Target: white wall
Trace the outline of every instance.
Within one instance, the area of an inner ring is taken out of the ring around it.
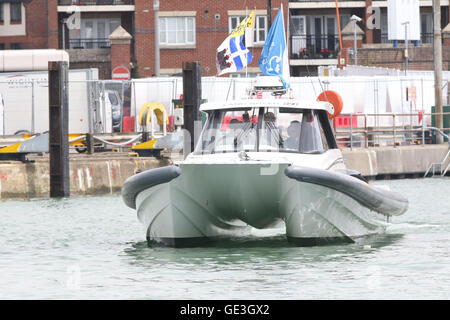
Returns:
[[[434,80],[432,75],[425,75],[420,77],[384,76],[316,77],[291,77],[291,85],[295,98],[308,100],[315,99],[322,92],[322,88],[338,92],[342,97],[344,104],[342,113],[400,113],[407,114],[411,112],[416,113],[423,110],[427,113],[431,112],[431,108],[434,104]],[[132,114],[137,114],[144,103],[149,102],[160,102],[167,108],[169,115],[172,114],[172,99],[178,98],[182,91],[182,78],[150,78],[135,80],[132,102]],[[252,79],[204,77],[202,81],[202,97],[210,102],[230,100],[246,97],[246,89],[250,87]],[[416,103],[407,102],[406,93],[407,86],[410,91],[412,87],[416,87]],[[392,117],[382,117],[376,125],[392,125]],[[396,120],[397,125],[410,124],[410,118],[405,116]],[[370,118],[367,125],[375,126],[374,118]],[[443,90],[444,102],[447,95],[446,87]],[[430,123],[429,117],[425,120]]]
[[[32,112],[34,107],[34,128],[36,133],[40,133],[48,131],[49,112],[48,109],[49,104],[48,99],[48,72],[26,72],[22,73],[0,73],[0,96],[2,96],[4,101],[4,106],[5,134],[10,135],[20,130],[25,130],[32,131]],[[88,91],[88,83],[86,80],[96,79],[96,73],[89,69],[69,70],[69,133],[82,133],[89,132],[89,121],[88,106],[89,102]],[[33,92],[33,81],[34,83],[34,95]]]

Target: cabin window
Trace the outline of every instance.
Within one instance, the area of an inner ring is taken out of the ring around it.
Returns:
[[[258,108],[246,110],[234,110],[215,111],[211,112],[207,122],[202,133],[202,138],[197,146],[196,151],[203,153],[238,152],[239,151],[256,151],[256,136],[258,120]]]
[[[209,112],[209,116],[195,151],[197,154],[248,151],[271,152],[286,152],[310,154],[322,153],[330,148],[335,148],[331,131],[326,112],[322,110],[296,109],[288,108],[284,109],[274,108],[250,108],[235,110],[214,110]]]
[[[280,151],[306,153],[322,153],[328,149],[328,145],[326,141],[324,133],[316,111],[305,109],[287,109],[283,110],[273,109],[267,109],[265,115],[269,114],[270,116],[266,118],[262,126],[262,131],[260,147],[260,151],[264,151],[266,146],[270,147],[265,151],[268,151],[273,148],[279,148]],[[266,121],[273,117],[272,121]]]

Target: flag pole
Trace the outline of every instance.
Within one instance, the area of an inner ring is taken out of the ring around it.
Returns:
[[[339,39],[340,50],[342,53],[342,39],[341,34],[340,19],[338,3],[338,0],[335,0],[336,8],[337,24]]]
[[[247,66],[247,62],[245,66],[246,80],[248,77]],[[244,41],[245,41],[247,25],[246,26],[244,30],[244,36],[243,34]],[[246,5],[246,16],[245,14],[246,18],[245,19],[249,18],[248,17],[248,8]],[[245,57],[246,57],[246,61],[248,61],[248,52],[246,52]],[[246,48],[248,44],[246,42],[245,46]]]

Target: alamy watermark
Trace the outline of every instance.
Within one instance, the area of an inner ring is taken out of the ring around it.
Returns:
[[[79,265],[75,264],[75,265],[68,266],[66,272],[67,276],[66,281],[66,287],[70,290],[77,291],[75,290],[80,290],[81,286],[81,269]]]

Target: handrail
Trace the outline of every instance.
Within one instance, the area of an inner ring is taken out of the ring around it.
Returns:
[[[450,145],[450,140],[449,135],[445,134],[443,131],[438,128],[434,127],[425,127],[425,129],[427,129],[431,130],[436,131],[443,136],[443,137],[448,139],[449,140],[448,142]]]
[[[445,176],[448,171],[450,168],[450,162],[449,164],[446,168],[442,174],[442,176]]]
[[[433,131],[441,135],[449,141],[449,147],[450,145],[450,136],[444,132],[450,132],[450,128],[439,128],[431,126],[426,126],[424,117],[438,115],[450,115],[450,112],[428,113],[420,112],[418,113],[384,113],[380,114],[370,113],[354,113],[342,114],[338,117],[334,119],[335,135],[345,139],[345,135],[349,135],[350,148],[353,149],[354,140],[354,136],[358,134],[363,134],[364,140],[364,147],[367,148],[371,142],[372,142],[383,137],[393,139],[392,143],[395,148],[399,143],[398,137],[403,137],[407,141],[410,139],[415,141],[419,140],[413,136],[413,132],[422,132],[421,136],[422,144],[425,144],[425,132],[429,132]],[[348,117],[350,121],[350,126],[336,126],[336,122],[339,117]],[[391,124],[383,126],[378,125],[379,121],[379,117],[391,117],[392,119]],[[406,122],[399,119],[402,117],[408,117],[412,120],[407,124],[397,125],[400,122]],[[415,120],[416,124],[413,123],[413,117],[418,117],[422,117],[422,124],[419,123],[420,121]],[[370,120],[376,124],[372,127],[368,125],[370,116],[376,118]],[[363,117],[363,125],[360,121],[358,127],[358,117]],[[392,133],[392,136],[387,136],[386,133]],[[355,121],[356,117],[356,125],[354,125]],[[408,133],[411,135],[406,135]]]
[[[108,144],[113,146],[122,147],[127,145],[136,141],[143,136],[141,135],[143,134],[138,134],[137,136],[125,142],[121,143],[116,143],[105,140],[97,136],[93,136],[93,138],[103,143]]]
[[[447,172],[450,168],[450,162],[445,169],[444,171],[443,168],[444,167],[447,160],[450,156],[450,148],[449,150],[444,158],[444,159],[442,162],[438,163],[431,163],[428,168],[424,175],[424,177],[427,177],[428,173],[433,169],[433,173],[432,176],[434,176],[435,171],[435,167],[438,166],[440,167],[440,174],[441,176],[445,176]]]

